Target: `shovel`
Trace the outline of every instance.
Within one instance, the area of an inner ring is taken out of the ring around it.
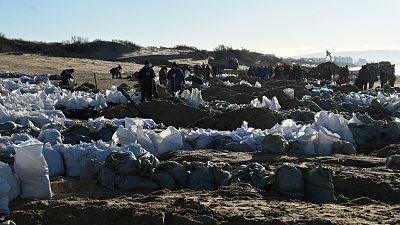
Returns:
[[[121,92],[124,97],[128,100],[139,113],[139,115],[143,118],[145,118],[145,116],[142,111],[138,108],[136,104],[129,94],[124,90],[119,88],[116,89]]]

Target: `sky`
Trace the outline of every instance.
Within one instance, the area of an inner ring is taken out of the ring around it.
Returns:
[[[221,44],[237,48],[243,48],[259,52],[274,54],[281,56],[293,56],[325,51],[325,49],[332,51],[383,50],[400,50],[399,30],[400,14],[400,0],[394,0],[254,0],[108,0],[0,0],[0,30],[6,37],[48,42],[68,40],[75,35],[89,38],[91,40],[98,39],[109,40],[114,39],[129,40],[143,46],[162,46],[171,47],[182,44],[210,50]]]

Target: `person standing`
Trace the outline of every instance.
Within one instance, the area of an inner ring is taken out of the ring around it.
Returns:
[[[182,86],[184,82],[184,75],[183,71],[179,68],[178,67],[177,63],[173,62],[171,70],[169,70],[167,77],[168,80],[170,85],[172,94],[176,93],[177,91],[181,92],[182,90]]]
[[[360,86],[362,90],[367,90],[367,85],[371,76],[369,71],[367,67],[365,65],[360,69],[359,74],[357,80],[358,78],[359,88]]]
[[[160,84],[165,85],[167,84],[167,67],[164,66],[160,69],[159,74],[159,78]]]
[[[150,101],[152,100],[153,87],[155,75],[154,70],[151,68],[150,63],[150,62],[146,60],[145,62],[145,66],[139,71],[138,78],[140,83],[141,89],[141,102],[144,102],[145,100]]]

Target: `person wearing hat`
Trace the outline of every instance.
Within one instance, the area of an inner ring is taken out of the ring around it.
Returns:
[[[150,63],[150,62],[146,60],[145,62],[145,66],[139,71],[138,78],[140,83],[141,89],[141,102],[144,102],[145,100],[150,101],[152,100],[153,86],[153,81],[155,77],[155,73],[153,69],[151,68]]]
[[[114,77],[117,78],[121,78],[122,69],[121,65],[117,65],[119,66],[112,68],[110,71],[111,76],[112,74],[112,79],[114,79]]]
[[[183,71],[179,68],[178,67],[177,63],[173,62],[172,67],[168,72],[167,78],[169,82],[171,88],[172,94],[176,93],[177,91],[181,92],[182,90],[182,86],[184,82],[184,75]]]

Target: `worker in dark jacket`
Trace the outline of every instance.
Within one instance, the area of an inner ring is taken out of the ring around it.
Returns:
[[[150,62],[146,60],[145,62],[145,66],[139,71],[138,78],[140,83],[141,89],[141,102],[144,102],[145,100],[150,101],[152,100],[153,87],[154,83],[155,73],[153,69],[151,68],[150,63]]]
[[[121,65],[117,65],[119,66],[112,68],[110,71],[111,76],[112,74],[112,79],[114,79],[114,77],[117,78],[121,78],[122,70],[122,69]]]
[[[176,93],[177,91],[181,92],[182,90],[182,86],[184,82],[184,75],[183,71],[179,68],[178,67],[177,63],[173,62],[171,70],[169,70],[167,77],[168,80],[171,88],[172,94]]]
[[[277,66],[276,66],[274,71],[275,77],[275,79],[282,79],[282,73],[281,69]]]
[[[70,86],[70,82],[73,80],[73,76],[72,76],[74,72],[74,69],[70,68],[72,69],[66,69],[62,71],[60,75],[61,81],[61,87],[64,88],[68,89],[72,89],[73,87]]]
[[[370,73],[367,67],[365,65],[360,69],[359,74],[357,79],[358,81],[359,88],[363,90],[367,90],[367,85],[371,76],[370,77]]]

